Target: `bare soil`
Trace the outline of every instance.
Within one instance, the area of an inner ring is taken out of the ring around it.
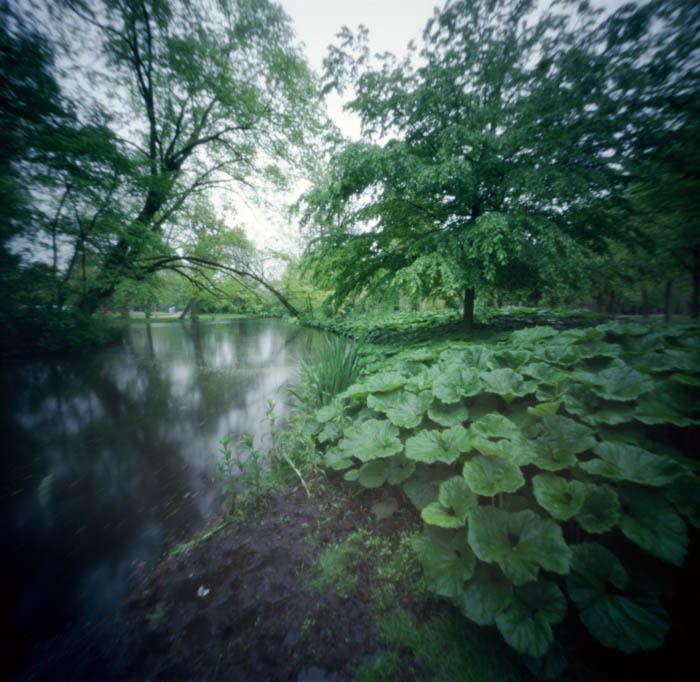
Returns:
[[[89,630],[70,632],[56,639],[29,672],[28,679],[168,679],[287,680],[330,681],[351,679],[353,667],[361,661],[382,655],[374,629],[370,598],[370,565],[359,566],[357,589],[344,600],[333,588],[315,592],[308,588],[308,577],[319,552],[330,543],[371,522],[374,533],[395,537],[407,526],[406,516],[399,515],[375,523],[370,508],[379,495],[368,491],[349,506],[323,494],[308,499],[302,489],[291,488],[266,500],[264,511],[244,523],[232,523],[192,550],[189,555],[165,559],[113,616]],[[407,594],[399,598],[402,607],[417,610],[429,608],[425,603],[412,604]],[[319,538],[315,552],[308,538],[313,531]]]

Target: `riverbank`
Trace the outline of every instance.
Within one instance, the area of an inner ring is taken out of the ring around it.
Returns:
[[[295,484],[266,498],[262,507],[248,519],[229,524],[183,556],[169,555],[113,616],[88,629],[65,633],[41,651],[27,679],[165,679],[294,680],[451,679],[476,680],[529,678],[518,658],[493,634],[467,622],[426,593],[409,541],[418,533],[418,519],[410,510],[376,491],[352,491],[338,482],[314,487],[311,499]]]
[[[267,487],[264,494],[234,498],[232,522],[171,553],[114,616],[90,631],[72,632],[40,656],[29,678],[155,678],[321,680],[610,679],[694,679],[693,648],[698,600],[693,578],[699,569],[696,501],[687,497],[696,484],[691,444],[698,429],[696,328],[645,328],[614,323],[563,331],[537,325],[510,335],[483,328],[475,345],[428,330],[429,342],[365,347],[365,374],[328,406],[306,414],[292,426],[305,443],[294,471],[278,456],[276,472],[285,470],[286,487]],[[499,517],[528,520],[532,543],[547,533],[547,552],[521,553],[516,527],[499,553],[489,554],[497,543]],[[593,583],[582,564],[573,565],[571,548],[591,551],[615,568],[615,590]],[[600,600],[612,617],[592,622],[579,603],[573,575],[587,590],[597,617]],[[606,636],[615,627],[623,647],[652,648],[629,655],[595,641]],[[545,659],[516,653],[541,644],[530,633],[551,637]],[[517,608],[522,614],[513,640],[508,620],[492,616]],[[495,584],[504,596],[494,608],[483,595]],[[478,523],[494,516],[493,531],[481,541]],[[542,606],[526,587],[547,587],[547,603]],[[562,479],[574,494],[558,498],[552,486]],[[578,514],[589,492],[598,496],[586,515]],[[459,504],[475,497],[465,482],[480,496],[471,509]],[[649,464],[641,470],[630,460],[641,457]],[[636,582],[626,592],[627,570]],[[669,526],[675,534],[657,542]],[[655,398],[661,392],[667,397],[663,407]],[[604,455],[616,468],[600,464]],[[297,482],[301,474],[310,495]],[[502,470],[487,470],[496,461]]]

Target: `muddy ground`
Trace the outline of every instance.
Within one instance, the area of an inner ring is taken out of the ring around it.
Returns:
[[[28,673],[28,679],[194,679],[326,681],[352,679],[353,667],[362,660],[378,658],[382,652],[378,644],[371,611],[369,565],[359,567],[357,589],[343,599],[334,589],[310,590],[308,585],[318,553],[328,544],[371,522],[373,532],[395,537],[408,526],[406,516],[399,514],[377,522],[370,511],[376,495],[368,494],[350,506],[337,503],[337,499],[321,493],[309,500],[302,489],[293,488],[266,500],[263,512],[244,522],[230,524],[184,556],[167,558],[115,615],[88,631],[72,632],[57,639]],[[417,610],[429,608],[424,602],[412,604],[408,595],[401,597],[402,606]],[[308,542],[311,533],[316,535],[316,547]]]
[[[321,551],[359,528],[370,528],[372,536],[383,536],[395,544],[401,532],[420,526],[416,513],[404,508],[381,520],[372,515],[382,492],[366,491],[351,500],[318,490],[310,500],[301,488],[292,487],[265,499],[263,508],[243,522],[230,523],[184,556],[167,557],[115,614],[94,627],[66,632],[38,653],[31,668],[18,676],[22,679],[140,680],[144,679],[336,682],[352,679],[359,663],[378,661],[385,652],[375,624],[377,611],[372,599],[374,568],[369,555],[353,564],[357,585],[344,593],[332,587],[310,589]],[[563,626],[571,665],[563,679],[582,680],[698,680],[695,651],[700,597],[696,582],[700,558],[696,541],[674,600],[668,604],[674,624],[663,649],[630,656],[602,649],[585,631],[572,611]],[[407,585],[395,585],[396,605],[410,613],[419,624],[446,607],[434,601],[416,598]],[[523,665],[512,679],[533,680]],[[419,676],[432,679],[429,669]],[[402,670],[414,670],[411,660]]]

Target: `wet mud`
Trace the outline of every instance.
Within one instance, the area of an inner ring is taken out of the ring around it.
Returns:
[[[357,588],[344,599],[333,590],[311,591],[307,582],[315,559],[325,546],[374,521],[370,508],[377,496],[369,493],[349,505],[321,495],[308,500],[302,489],[292,489],[268,499],[262,512],[244,523],[231,524],[191,551],[190,555],[165,559],[113,616],[91,629],[66,633],[40,654],[24,679],[208,679],[328,682],[351,679],[355,664],[380,656],[370,602],[369,567],[358,567]],[[371,524],[375,533],[397,536],[406,526],[406,519],[389,518]],[[318,540],[313,544],[307,539],[312,532]]]

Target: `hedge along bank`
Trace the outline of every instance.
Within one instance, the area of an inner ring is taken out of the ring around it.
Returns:
[[[572,607],[590,633],[606,646],[629,652],[660,647],[671,624],[660,600],[661,590],[649,576],[659,568],[682,568],[689,544],[687,523],[700,527],[700,477],[688,446],[700,434],[700,333],[697,326],[655,329],[646,325],[612,323],[561,332],[547,326],[514,331],[507,341],[490,346],[462,343],[419,347],[396,355],[379,370],[343,392],[315,414],[317,441],[325,451],[324,464],[365,487],[400,486],[424,520],[424,533],[415,544],[429,590],[452,601],[464,616],[482,625],[497,627],[507,643],[537,664],[562,665],[560,648],[554,647],[556,627]]]

